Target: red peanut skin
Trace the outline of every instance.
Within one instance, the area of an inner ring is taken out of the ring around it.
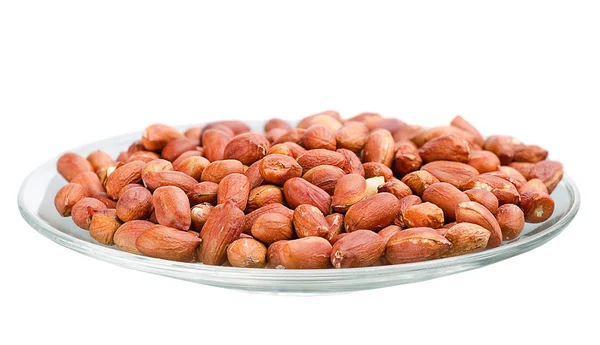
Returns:
[[[172,186],[158,187],[154,192],[152,200],[157,220],[159,224],[181,230],[189,230],[191,225],[191,210],[189,200],[186,194],[180,188]]]
[[[217,206],[213,208],[200,234],[202,241],[199,252],[199,258],[205,265],[222,265],[226,260],[227,254],[226,250],[228,245],[240,237],[244,223],[244,213],[237,207],[233,201],[228,201],[223,204]]]

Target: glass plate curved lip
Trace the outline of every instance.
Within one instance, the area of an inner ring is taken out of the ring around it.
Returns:
[[[337,290],[342,291],[375,288],[399,284],[398,282],[385,284],[386,277],[408,274],[413,274],[433,269],[441,269],[461,266],[465,268],[454,271],[450,269],[448,273],[412,280],[417,281],[459,272],[479,267],[478,263],[495,262],[523,253],[545,243],[560,233],[577,214],[580,204],[580,194],[573,180],[565,174],[561,182],[565,186],[573,201],[564,215],[554,224],[539,232],[512,242],[504,243],[499,247],[472,254],[421,262],[396,265],[339,269],[310,269],[304,270],[282,269],[242,268],[204,265],[200,263],[183,263],[137,255],[81,240],[63,232],[47,223],[34,211],[25,206],[25,189],[42,169],[49,164],[54,164],[58,158],[57,156],[38,167],[24,179],[18,194],[18,204],[20,212],[28,224],[44,236],[61,245],[89,256],[122,266],[139,270],[212,285],[252,290],[279,291],[275,284],[298,283],[321,283],[349,282],[355,279],[379,278],[384,282],[373,286],[350,288],[340,286],[340,289],[324,286],[319,291]],[[79,149],[103,142],[125,138],[135,133],[129,133],[79,147]],[[304,290],[300,288],[280,289],[300,292],[315,292],[315,289]],[[253,284],[244,284],[245,280],[254,280]],[[256,278],[265,284],[256,284]],[[235,281],[228,283],[228,278]],[[271,283],[273,288],[266,288]]]

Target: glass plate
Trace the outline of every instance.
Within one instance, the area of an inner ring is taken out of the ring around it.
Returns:
[[[580,204],[579,192],[571,179],[566,175],[552,194],[556,204],[553,216],[542,224],[527,224],[521,236],[496,248],[473,254],[418,263],[362,268],[314,270],[280,270],[206,266],[199,263],[181,263],[131,254],[96,242],[90,237],[88,232],[75,226],[71,219],[59,216],[54,207],[53,200],[56,193],[66,182],[56,171],[57,157],[36,168],[23,182],[18,197],[18,206],[23,217],[35,230],[56,243],[89,256],[128,268],[204,284],[228,288],[252,291],[278,293],[331,293],[370,289],[421,281],[452,274],[488,265],[525,252],[542,245],[562,232],[575,216]],[[101,149],[115,156],[132,142],[140,138],[142,133],[132,133],[89,144],[73,150],[85,156],[96,149]],[[260,131],[263,122],[253,122],[253,128]]]

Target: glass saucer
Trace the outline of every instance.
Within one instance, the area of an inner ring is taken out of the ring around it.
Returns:
[[[207,266],[200,263],[181,263],[131,254],[96,242],[90,237],[88,232],[77,227],[70,219],[59,216],[54,207],[53,200],[56,193],[66,182],[56,171],[57,157],[36,168],[23,182],[18,197],[18,206],[23,217],[35,230],[56,243],[86,255],[128,268],[204,284],[228,288],[260,292],[283,293],[331,293],[370,289],[421,281],[482,267],[528,251],[542,245],[562,232],[575,216],[580,206],[580,196],[575,184],[566,174],[552,195],[556,205],[554,215],[544,223],[527,225],[519,238],[503,243],[500,247],[468,255],[416,263],[362,268],[314,270],[278,270]],[[101,149],[115,156],[132,142],[141,137],[141,133],[132,133],[92,143],[72,150],[85,156],[96,149]],[[263,122],[253,122],[253,128],[259,131]]]

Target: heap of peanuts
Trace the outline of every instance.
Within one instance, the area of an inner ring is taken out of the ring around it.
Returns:
[[[57,162],[57,170],[69,183],[59,190],[55,199],[56,210],[63,216],[71,216],[75,224],[84,229],[97,241],[131,253],[169,260],[240,267],[306,269],[361,267],[415,262],[472,253],[500,246],[503,241],[518,238],[526,222],[537,223],[547,220],[554,212],[554,201],[549,195],[562,179],[562,163],[546,160],[547,151],[538,146],[525,144],[509,136],[491,136],[484,139],[472,125],[458,115],[449,126],[424,128],[373,113],[364,113],[343,121],[337,112],[328,111],[303,118],[294,129],[282,119],[267,120],[263,133],[253,132],[241,121],[222,121],[188,129],[185,134],[167,125],[155,124],[146,128],[141,138],[114,159],[103,151],[93,151],[87,158],[67,152]]]

